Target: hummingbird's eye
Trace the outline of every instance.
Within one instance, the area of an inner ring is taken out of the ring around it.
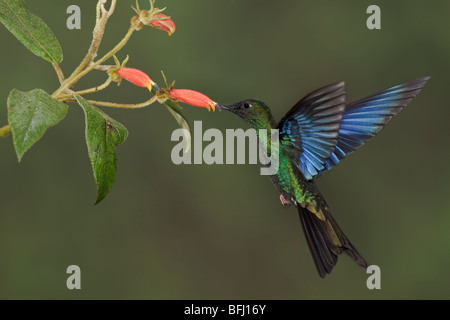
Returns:
[[[243,106],[244,109],[247,109],[251,107],[251,104],[247,103],[244,103]]]

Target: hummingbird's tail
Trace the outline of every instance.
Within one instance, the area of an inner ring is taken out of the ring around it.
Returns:
[[[322,212],[327,221],[323,221],[314,214],[310,212],[305,208],[298,206],[298,210],[303,229],[318,272],[321,278],[323,278],[332,271],[338,260],[338,256],[344,253],[349,256],[362,267],[367,268],[368,264],[365,260],[348,239],[336,222],[328,208],[323,208]]]

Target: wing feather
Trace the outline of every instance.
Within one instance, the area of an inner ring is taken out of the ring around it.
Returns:
[[[280,134],[280,142],[286,146],[289,146],[295,157],[298,166],[307,180],[311,179],[318,174],[321,170],[325,170],[325,164],[327,160],[333,152],[337,142],[340,125],[345,107],[345,96],[344,83],[340,82],[317,90],[311,93],[297,103],[286,115],[280,122],[278,126]]]

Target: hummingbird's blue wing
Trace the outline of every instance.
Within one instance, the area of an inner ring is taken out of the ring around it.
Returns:
[[[340,82],[317,90],[313,92],[298,102],[285,116],[278,125],[280,137],[280,143],[287,148],[292,154],[298,166],[307,180],[311,179],[321,171],[326,169],[325,164],[330,157],[335,148],[337,142],[340,125],[345,107],[345,98],[344,83]]]
[[[370,96],[347,105],[342,118],[337,144],[335,149],[325,163],[325,167],[319,170],[318,175],[322,174],[338,164],[341,160],[361,146],[368,140],[376,135],[385,125],[389,120],[403,109],[421,90],[424,85],[428,81],[429,77],[424,77],[409,82],[394,86]]]

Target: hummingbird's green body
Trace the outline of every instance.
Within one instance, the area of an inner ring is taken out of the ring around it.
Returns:
[[[271,138],[261,140],[267,154],[278,153],[278,171],[270,177],[279,192],[282,205],[286,207],[293,205],[297,207],[307,241],[319,274],[323,278],[333,269],[340,254],[345,253],[365,269],[369,265],[344,234],[333,217],[329,208],[313,179],[329,170],[347,155],[362,145],[382,129],[384,125],[418,94],[428,78],[421,78],[413,81],[395,86],[368,97],[346,105],[344,83],[339,83],[316,90],[298,102],[279,123],[275,121],[268,106],[264,102],[254,99],[244,100],[232,105],[216,107],[233,112],[251,125],[258,133],[264,128],[269,136],[272,129],[279,129],[279,138],[278,151],[270,145]]]
[[[276,174],[269,176],[283,198],[282,203],[286,207],[293,203],[302,207],[308,207],[318,213],[319,209],[316,204],[322,203],[321,196],[313,181],[308,181],[304,179],[300,171],[291,159],[290,150],[283,143],[279,144],[278,153],[279,169]],[[258,134],[260,129],[265,129],[268,133],[277,128],[276,122],[273,117],[269,109],[263,102],[256,100],[248,100],[252,102],[252,106],[258,104],[259,108],[264,110],[261,116],[255,118],[259,120],[251,124]],[[265,144],[263,144],[264,152],[269,155],[272,151],[271,141],[268,137]]]

